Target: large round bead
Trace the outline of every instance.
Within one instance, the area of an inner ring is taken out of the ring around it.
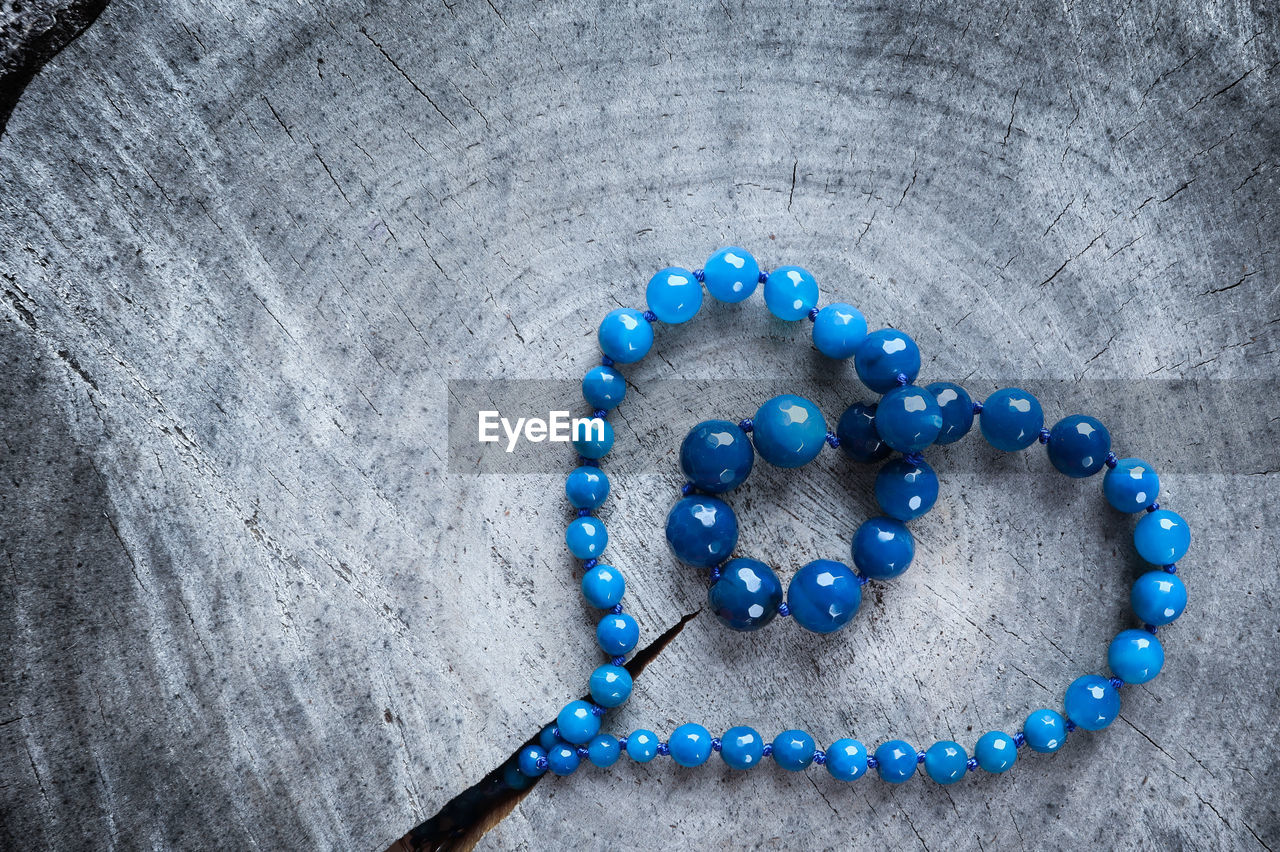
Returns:
[[[581,466],[572,471],[566,479],[565,488],[566,495],[571,505],[579,509],[595,509],[602,505],[610,490],[610,482],[606,474],[597,467]]]
[[[932,383],[926,386],[926,390],[933,394],[938,405],[942,416],[942,427],[934,443],[942,445],[953,443],[959,440],[970,431],[974,417],[971,397],[964,389],[955,383],[942,381]]]
[[[666,537],[672,551],[681,562],[702,567],[711,567],[719,564],[729,557],[738,540],[738,526],[736,517],[730,506],[717,498],[700,495],[692,495],[678,500],[669,513],[666,525]]]
[[[577,745],[585,744],[600,731],[600,717],[595,714],[591,705],[585,701],[575,700],[566,705],[557,716],[557,725],[561,738],[570,743]]]
[[[610,609],[619,603],[624,595],[626,586],[624,578],[620,571],[611,565],[600,563],[585,572],[581,582],[581,590],[588,603],[599,609]]]
[[[1064,743],[1067,734],[1064,717],[1055,711],[1048,709],[1039,709],[1029,714],[1024,725],[1024,734],[1028,747],[1039,753],[1049,753],[1058,750]]]
[[[903,453],[919,452],[933,443],[940,433],[943,423],[941,410],[932,394],[926,389],[913,386],[903,386],[887,392],[877,405],[875,416],[876,431],[888,446]]]
[[[985,439],[996,449],[1008,452],[1024,449],[1037,441],[1043,424],[1043,412],[1039,402],[1033,395],[1019,388],[1005,388],[995,392],[984,402],[979,418],[980,429]]]
[[[876,404],[860,402],[849,406],[839,419],[836,430],[840,449],[849,457],[856,461],[866,463],[878,461],[887,457],[892,450],[883,441],[876,430],[875,423]]]
[[[1101,422],[1087,415],[1071,415],[1061,420],[1051,428],[1047,451],[1050,461],[1058,471],[1072,478],[1082,478],[1093,475],[1103,468],[1111,444],[1110,433]]]
[[[625,396],[626,388],[625,379],[619,371],[611,367],[597,366],[587,371],[582,381],[582,391],[584,398],[593,409],[612,409],[621,403]]]
[[[782,266],[770,272],[764,286],[764,296],[767,307],[778,318],[787,321],[794,321],[804,318],[817,303],[819,295],[818,285],[812,274],[799,266]]]
[[[931,779],[940,784],[947,785],[957,782],[964,777],[967,771],[967,755],[962,747],[954,741],[938,741],[925,752],[924,768]]]
[[[720,621],[732,629],[746,632],[760,629],[774,619],[783,597],[781,584],[773,570],[763,562],[747,558],[734,558],[722,566],[720,579],[711,586],[708,595],[709,606]]]
[[[762,760],[764,743],[760,734],[753,728],[746,726],[735,726],[726,731],[722,737],[721,757],[731,769],[753,769]]]
[[[1096,675],[1087,675],[1078,678],[1069,686],[1065,694],[1064,703],[1067,717],[1077,726],[1086,730],[1095,731],[1107,727],[1118,715],[1121,703],[1119,693],[1106,678]]]
[[[822,414],[815,404],[799,396],[784,394],[771,399],[760,406],[753,420],[755,450],[768,462],[782,468],[800,467],[818,455],[826,439],[826,426]]]
[[[620,656],[630,653],[635,647],[639,637],[639,626],[633,617],[625,613],[615,614],[611,613],[604,616],[597,625],[597,643],[603,651],[610,656]]]
[[[850,738],[841,738],[832,743],[825,751],[825,765],[832,777],[841,781],[852,781],[862,776],[867,770],[868,751],[861,741]]]
[[[875,751],[877,769],[882,780],[894,784],[906,782],[914,773],[918,762],[917,751],[908,743],[901,740],[893,740],[882,744]]]
[[[886,463],[878,473],[874,485],[875,496],[881,509],[885,514],[902,521],[911,520],[928,512],[936,501],[939,489],[938,479],[932,468],[923,461],[914,463],[901,458]]]
[[[687,723],[678,727],[673,731],[668,744],[670,755],[677,764],[686,767],[699,766],[707,761],[712,751],[711,735],[705,727],[695,723]]]
[[[815,739],[805,731],[791,729],[778,734],[772,742],[772,757],[779,766],[789,771],[800,771],[808,767],[812,763],[815,750]]]
[[[980,767],[989,773],[1001,773],[1012,767],[1016,760],[1017,754],[1017,747],[1015,741],[1008,734],[998,731],[992,731],[984,734],[980,737],[975,746],[975,756]]]
[[[567,527],[565,537],[567,547],[574,556],[580,559],[599,558],[607,546],[608,538],[607,530],[601,519],[591,516],[574,519]]]
[[[589,679],[589,692],[593,700],[602,707],[609,708],[617,707],[625,703],[630,696],[633,688],[633,680],[629,672],[623,667],[610,664],[598,666]]]
[[[564,743],[557,743],[547,752],[548,767],[553,774],[560,776],[570,775],[579,768],[580,758],[575,747]]]
[[[805,629],[822,634],[836,631],[849,622],[857,612],[862,600],[861,583],[855,573],[844,563],[822,559],[809,562],[792,577],[787,590],[787,603],[792,617]]]
[[[812,330],[814,345],[822,354],[835,359],[845,359],[852,356],[867,334],[867,323],[860,311],[849,305],[842,303],[833,303],[821,309],[815,317]]]
[[[672,324],[682,323],[692,318],[700,308],[703,300],[702,286],[688,269],[669,267],[653,275],[646,288],[646,299],[650,309],[659,320]]]
[[[584,458],[595,460],[603,458],[611,449],[615,440],[613,425],[603,418],[591,418],[573,426],[571,437],[571,444],[576,452]]]
[[[1179,577],[1164,571],[1150,571],[1140,576],[1134,583],[1131,590],[1130,601],[1133,611],[1143,622],[1156,626],[1166,625],[1177,619],[1185,609],[1188,598],[1186,587]]]
[[[1139,458],[1127,458],[1118,460],[1117,464],[1104,474],[1103,485],[1104,495],[1110,505],[1119,511],[1129,513],[1140,512],[1156,501],[1160,488],[1159,477],[1152,466]]]
[[[654,337],[652,327],[641,312],[633,309],[621,308],[611,311],[602,321],[598,330],[598,342],[603,353],[617,363],[630,363],[638,361],[647,354],[652,345]]]
[[[1108,648],[1108,664],[1115,676],[1129,684],[1140,684],[1148,682],[1157,676],[1163,667],[1165,656],[1162,645],[1155,635],[1145,630],[1129,629],[1121,632],[1113,639]]]
[[[626,752],[636,763],[647,763],[653,760],[657,754],[659,741],[657,736],[654,732],[647,729],[636,729],[627,738]]]
[[[859,346],[855,356],[855,368],[860,379],[869,388],[878,393],[885,393],[900,385],[899,377],[903,375],[908,383],[912,382],[918,374],[921,363],[919,349],[911,337],[895,329],[880,329],[869,334]]]
[[[1146,561],[1156,565],[1167,565],[1174,564],[1183,557],[1189,548],[1191,537],[1188,523],[1175,512],[1161,509],[1147,514],[1141,518],[1135,526],[1134,535],[1135,545],[1140,556]]]
[[[704,266],[704,283],[708,292],[719,301],[727,303],[736,303],[747,299],[755,290],[758,284],[760,273],[760,266],[750,253],[736,246],[731,246],[720,249],[710,256]]]
[[[683,440],[680,452],[681,468],[692,484],[702,490],[713,493],[720,493],[733,489],[746,480],[754,465],[754,449],[749,437],[737,424],[723,420],[707,420],[695,426]]]
[[[904,523],[893,518],[874,517],[862,522],[852,539],[851,552],[854,563],[860,573],[866,577],[880,580],[893,578],[901,574],[909,567],[914,555],[914,538]]]

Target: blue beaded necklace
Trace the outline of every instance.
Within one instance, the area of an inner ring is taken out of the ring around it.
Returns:
[[[889,783],[907,782],[921,764],[932,781],[950,785],[974,770],[1001,773],[1012,767],[1021,748],[1048,754],[1062,747],[1070,731],[1105,729],[1119,714],[1121,686],[1152,680],[1163,667],[1164,652],[1156,631],[1179,617],[1188,602],[1175,566],[1191,545],[1186,520],[1156,503],[1160,482],[1151,466],[1138,458],[1116,458],[1107,428],[1092,416],[1072,415],[1045,429],[1042,407],[1033,395],[1019,388],[1002,388],[980,403],[952,381],[915,386],[922,359],[911,337],[891,328],[872,332],[858,309],[840,302],[818,309],[819,286],[808,270],[788,265],[765,274],[748,251],[729,246],[714,253],[700,270],[664,268],[648,282],[646,311],[621,308],[607,314],[597,331],[603,359],[584,376],[581,392],[602,428],[573,442],[581,464],[568,475],[564,491],[578,515],[565,531],[568,550],[583,563],[582,592],[589,605],[607,611],[596,627],[597,643],[610,660],[593,671],[587,687],[592,701],[572,701],[517,758],[506,778],[517,789],[548,771],[569,776],[585,761],[608,768],[624,753],[640,764],[663,754],[682,766],[702,766],[716,751],[730,769],[748,770],[769,757],[784,770],[799,771],[818,763],[836,779],[851,782],[871,770]],[[616,365],[638,362],[651,350],[656,323],[682,324],[701,309],[704,289],[720,302],[742,302],[762,284],[768,310],[782,321],[811,320],[814,346],[830,359],[853,359],[858,378],[881,399],[848,407],[831,433],[816,405],[798,396],[782,395],[765,402],[749,420],[708,420],[695,426],[682,442],[679,462],[688,481],[667,519],[666,538],[678,560],[709,570],[709,605],[723,625],[749,632],[789,614],[805,629],[825,634],[843,627],[860,609],[862,584],[896,577],[910,566],[915,542],[904,523],[928,512],[938,496],[938,477],[920,455],[928,446],[959,441],[977,420],[984,439],[997,450],[1014,453],[1040,442],[1057,471],[1077,479],[1103,471],[1103,494],[1120,513],[1143,513],[1134,528],[1134,544],[1141,558],[1156,567],[1134,581],[1129,602],[1142,627],[1120,631],[1108,646],[1109,676],[1083,674],[1066,688],[1062,712],[1046,708],[1033,711],[1014,735],[992,730],[978,737],[971,756],[958,742],[940,741],[921,752],[903,740],[889,740],[870,751],[859,739],[839,738],[823,749],[803,730],[785,730],[769,741],[749,726],[732,726],[717,738],[699,723],[680,724],[665,741],[646,728],[618,737],[600,731],[607,712],[628,700],[634,684],[624,664],[640,638],[638,624],[621,606],[626,587],[621,571],[601,561],[608,541],[607,527],[595,514],[609,494],[610,481],[598,464],[615,442],[608,414],[624,400],[627,385]],[[816,458],[824,446],[838,448],[857,462],[885,462],[876,477],[875,496],[882,513],[859,526],[851,545],[854,568],[834,560],[816,559],[795,572],[783,601],[782,584],[768,564],[732,554],[737,544],[737,516],[720,496],[746,481],[757,455],[776,467],[797,468]]]

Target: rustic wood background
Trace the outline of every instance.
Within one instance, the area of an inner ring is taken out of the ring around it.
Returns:
[[[482,847],[1280,848],[1278,474],[1277,88],[1280,30],[1272,3],[1155,3],[736,4],[240,2],[114,2],[27,85],[0,140],[0,330],[3,359],[0,841],[6,848],[384,849],[495,768],[574,696],[599,658],[563,536],[562,473],[471,473],[447,448],[448,381],[576,378],[595,359],[594,324],[616,304],[639,305],[649,272],[734,242],[755,250],[766,268],[799,261],[817,273],[825,292],[915,336],[926,355],[925,379],[963,377],[979,397],[1010,380],[1051,382],[1050,418],[1095,405],[1103,385],[1166,404],[1125,409],[1117,452],[1142,452],[1165,470],[1164,501],[1193,521],[1197,540],[1183,566],[1193,603],[1165,638],[1166,674],[1126,693],[1122,718],[1107,731],[955,787],[835,783],[823,772],[680,770],[667,761],[542,780],[478,840]],[[837,403],[803,328],[769,322],[757,297],[742,309],[708,305],[698,323],[661,336],[619,420],[619,451],[633,454],[605,513],[645,644],[693,614],[644,672],[614,728],[751,723],[768,732],[803,725],[819,739],[974,740],[985,729],[1015,730],[1029,708],[1056,704],[1073,676],[1101,668],[1109,635],[1128,623],[1129,522],[1106,510],[1096,487],[1050,475],[1041,452],[1000,459],[973,440],[938,455],[945,495],[920,525],[917,566],[873,595],[851,629],[822,640],[783,624],[753,638],[726,634],[701,607],[706,584],[667,556],[660,527],[678,479],[672,442],[628,425],[649,381],[743,379]],[[869,477],[830,455],[799,475],[762,471],[738,497],[746,540],[788,573],[811,557],[839,556],[872,503]],[[53,4],[5,2],[6,48],[35,32],[28,71],[77,33]],[[661,413],[676,436],[702,416],[750,414],[759,398],[730,413],[693,404]]]

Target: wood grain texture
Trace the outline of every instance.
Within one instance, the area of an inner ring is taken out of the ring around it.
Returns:
[[[833,297],[914,335],[925,354],[925,378],[962,378],[980,396],[1012,379],[1057,383],[1049,417],[1091,406],[1090,382],[1180,380],[1216,390],[1151,423],[1132,411],[1115,443],[1172,464],[1164,493],[1198,534],[1184,568],[1194,604],[1167,636],[1167,674],[1126,694],[1122,720],[1056,754],[943,791],[927,783],[836,785],[822,773],[682,771],[665,762],[542,781],[480,841],[487,848],[637,847],[1275,848],[1280,847],[1276,491],[1277,246],[1277,21],[1268,5],[1137,2],[1104,11],[1046,3],[658,5],[179,2],[157,7],[117,1],[29,85],[0,142],[0,325],[5,363],[0,716],[0,837],[7,848],[384,848],[498,764],[582,688],[599,655],[564,547],[560,474],[465,474],[448,454],[449,380],[576,379],[595,358],[594,325],[616,304],[639,304],[649,272],[734,243],[754,249],[765,267],[803,262]],[[1063,482],[1038,454],[999,459],[973,440],[939,455],[945,495],[918,528],[918,565],[872,596],[852,629],[822,640],[785,625],[748,639],[698,614],[648,668],[614,726],[806,727],[819,739],[974,740],[986,728],[1015,729],[1029,708],[1054,704],[1074,675],[1101,668],[1108,636],[1127,623],[1128,522],[1106,511],[1093,483]],[[770,323],[757,298],[740,308],[709,306],[697,324],[661,334],[657,355],[629,372],[636,410],[650,381],[740,379],[815,396],[835,415],[843,401],[801,327]],[[679,481],[670,436],[632,427],[624,409],[618,443],[633,460],[605,514],[645,644],[703,604],[706,585],[667,556],[660,525]],[[763,469],[737,497],[745,538],[786,575],[810,558],[845,554],[853,528],[871,511],[870,478],[831,455],[799,475]],[[696,399],[659,411],[677,437],[698,418],[753,411],[702,410]],[[1243,450],[1214,452],[1225,433]]]

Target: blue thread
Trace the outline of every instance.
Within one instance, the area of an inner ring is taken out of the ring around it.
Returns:
[[[584,508],[577,511],[577,517],[581,518],[591,516],[593,512],[591,509]]]
[[[586,570],[591,570],[599,564],[597,559],[591,558],[583,562],[583,568]]]
[[[655,313],[650,310],[646,310],[643,314],[643,318],[649,323],[653,323],[657,321],[657,317]]]
[[[921,764],[925,762],[926,755],[924,751],[917,751],[917,764]]]
[[[1149,624],[1144,624],[1142,628],[1153,635],[1157,634],[1158,629],[1157,626]]]
[[[812,307],[808,312],[807,317],[810,322],[815,322],[818,315],[819,311],[817,307]]]
[[[590,459],[584,456],[579,456],[578,461],[580,466],[594,467],[599,468],[599,460],[595,459]]]
[[[1176,574],[1177,570],[1176,564],[1171,564],[1163,566],[1163,570],[1167,573],[1172,574]]]
[[[703,269],[699,268],[692,271],[693,277],[700,283],[704,282],[705,278],[705,273]]]
[[[660,742],[657,746],[657,753],[660,755],[666,756],[670,754],[670,749],[669,745],[665,742]]]
[[[972,412],[976,415],[981,414],[983,410],[983,403],[980,401],[974,400],[971,406]]]
[[[711,746],[713,751],[718,752],[722,751],[722,740],[717,737],[711,740]]]
[[[1051,433],[1048,428],[1042,427],[1039,432],[1037,440],[1043,445],[1047,445],[1050,441]]]
[[[608,411],[603,409],[597,409],[592,412],[594,418],[598,419],[607,420],[608,416]]]
[[[825,440],[828,445],[834,449],[840,447],[840,441],[838,436],[833,432],[828,432]]]
[[[814,752],[812,757],[813,763],[820,766],[826,764],[826,756],[825,751],[821,749],[814,750]]]
[[[749,433],[753,431],[753,421],[751,418],[747,418],[739,421],[739,428],[744,432]]]
[[[778,605],[778,609],[777,609],[779,616],[786,617],[790,615],[790,609],[787,603],[784,601]]]
[[[548,768],[549,763],[546,757],[540,757],[534,762],[538,769],[544,770]]]
[[[627,735],[619,738],[618,743],[621,751],[627,751],[628,739]]]
[[[587,758],[589,754],[589,749],[585,746],[579,746],[576,750],[578,757],[583,759]]]
[[[1013,736],[1013,740],[1017,748],[1021,748],[1025,744],[1026,740],[1024,732],[1019,731]]]
[[[910,381],[909,377],[904,373],[898,373],[895,379],[896,383],[900,386],[906,386]]]
[[[762,270],[759,274],[758,279],[758,283],[763,284],[767,283],[769,273]]]
[[[966,763],[966,767],[968,771],[972,772],[978,770],[978,761],[974,758],[969,758]]]
[[[558,726],[552,728],[552,733],[554,737],[558,739],[562,739],[560,733]]]
[[[1113,469],[1118,465],[1118,457],[1112,452],[1108,452],[1104,460],[1104,463],[1108,468]]]
[[[722,575],[722,570],[720,566],[714,566],[709,569],[709,576],[712,583],[719,581]]]
[[[864,585],[871,581],[868,576],[861,574],[856,574],[857,578],[860,585]]]
[[[773,752],[773,748],[772,743],[766,743],[762,748],[762,756],[767,757],[771,756]]]
[[[592,714],[597,717],[601,717],[605,715],[606,709],[603,707],[596,705],[592,705],[591,710]]]
[[[681,496],[687,496],[694,491],[695,487],[692,483],[685,483],[681,488]]]
[[[867,757],[867,765],[868,769],[876,769],[879,764],[877,758],[872,755]]]
[[[1068,732],[1071,732],[1075,730],[1077,726],[1075,724],[1070,718],[1066,718],[1065,727]]]
[[[601,365],[605,367],[612,367],[615,363],[613,359],[606,355],[601,357]]]
[[[621,603],[619,603],[614,605],[610,610],[613,614],[618,615],[623,614],[623,607]]]
[[[1159,510],[1160,506],[1159,502],[1153,502],[1145,509],[1149,513],[1153,513]]]
[[[625,665],[626,661],[625,656],[615,656],[610,659],[613,665],[621,667]]]
[[[915,466],[919,466],[924,460],[922,453],[916,452],[903,454],[903,460],[908,464]]]
[[[1114,677],[1109,678],[1108,682],[1114,689],[1118,690],[1126,684],[1121,678],[1112,676]]]

